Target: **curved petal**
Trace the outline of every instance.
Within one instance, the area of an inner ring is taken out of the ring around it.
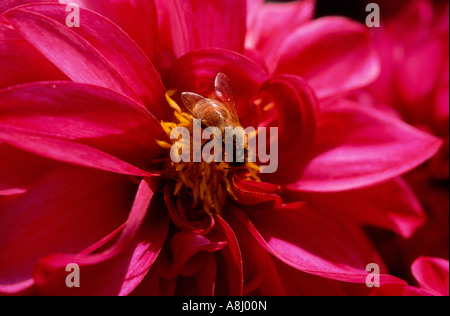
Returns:
[[[367,296],[371,291],[366,284],[356,284],[337,281],[309,274],[295,269],[278,260],[274,260],[278,275],[279,275],[282,283],[288,296],[303,296],[301,297],[325,296],[329,297],[334,296]]]
[[[58,0],[2,0],[2,2],[0,4],[0,14],[1,14],[6,11],[15,7],[28,4],[35,3],[42,3],[46,2],[48,3],[53,2],[58,3]]]
[[[299,77],[291,75],[280,75],[270,79],[264,83],[257,97],[256,96],[258,106],[253,110],[249,111],[256,122],[251,126],[278,127],[278,168],[276,172],[272,174],[263,175],[263,179],[271,182],[284,184],[289,183],[293,183],[299,179],[305,165],[306,153],[311,145],[315,136],[316,128],[316,99],[314,94],[310,87]]]
[[[205,265],[204,258],[206,253],[214,253],[223,249],[227,244],[227,242],[216,236],[209,237],[189,232],[182,232],[176,233],[170,240],[170,251],[168,248],[167,253],[163,252],[157,266],[159,275],[165,279],[174,279],[180,274],[186,277],[189,277],[198,273],[201,268]]]
[[[281,210],[273,210],[269,209],[253,211],[247,210],[248,217],[241,211],[232,210],[232,215],[250,230],[253,235],[266,250],[281,261],[298,270],[311,274],[336,280],[354,283],[365,283],[369,273],[365,271],[367,265],[371,263],[378,263],[382,269],[383,265],[365,236],[357,229],[343,223],[338,223],[324,216],[318,212],[305,206],[289,209],[287,205]],[[381,283],[403,283],[394,277],[384,275],[380,276]]]
[[[171,220],[175,226],[184,231],[192,232],[192,233],[205,235],[211,231],[215,224],[214,218],[210,215],[206,214],[203,209],[191,207],[192,201],[191,197],[187,197],[182,195],[175,197],[173,194],[175,188],[174,185],[166,184],[164,188],[164,197]]]
[[[215,216],[216,226],[218,232],[220,232],[226,236],[227,243],[227,247],[226,247],[216,255],[217,265],[218,271],[221,271],[216,281],[216,289],[215,296],[241,296],[243,292],[243,266],[242,257],[238,241],[235,234],[227,222],[222,218],[218,216]]]
[[[219,0],[213,1],[191,0],[156,0],[156,6],[158,9],[158,18],[161,18],[160,27],[159,38],[164,42],[163,47],[172,51],[173,55],[178,58],[197,49],[212,48],[221,48],[243,53],[246,30],[246,5],[245,1],[239,0]]]
[[[258,242],[252,235],[245,225],[232,216],[229,216],[226,212],[225,219],[232,229],[238,240],[240,249],[242,254],[244,282],[244,295],[250,295],[258,290],[264,295],[285,295],[284,286],[280,279],[276,268],[269,254]]]
[[[136,0],[132,1],[126,0],[71,0],[72,3],[76,3],[83,7],[97,12],[111,20],[127,33],[142,49],[151,60],[153,60],[156,48],[158,27],[157,20],[158,22],[155,4],[153,0]]]
[[[280,187],[269,183],[250,181],[245,180],[235,177],[232,183],[233,187],[233,191],[237,197],[237,201],[240,205],[244,205],[253,206],[265,203],[271,203],[274,208],[279,208],[282,204],[282,198],[278,194],[280,190]]]
[[[146,175],[143,171],[131,165],[148,168],[151,159],[156,158],[162,151],[154,140],[162,138],[164,134],[157,120],[138,104],[129,99],[104,88],[73,83],[63,83],[52,82],[31,84],[0,91],[0,138],[10,144],[34,153],[58,160],[111,171],[129,174]]]
[[[310,21],[313,18],[315,9],[315,0],[304,0],[285,3],[265,3],[258,1],[248,4],[249,8],[247,16],[247,26],[248,30],[246,40],[246,49],[256,49],[262,53],[266,60],[273,60],[273,54],[275,54],[283,42],[289,34],[306,22]],[[277,65],[269,65],[272,70]]]
[[[306,168],[300,181],[290,187],[297,190],[313,192],[335,192],[361,188],[381,183],[410,171],[432,157],[442,145],[442,141],[432,136],[418,130],[395,118],[371,108],[362,108],[357,105],[347,102],[324,111],[319,121],[316,141],[311,152],[311,160]]]
[[[78,28],[69,28],[61,22],[66,20],[66,13],[62,4],[41,4],[25,6],[8,11],[3,16],[8,23],[23,37],[72,80],[76,82],[91,84],[112,89],[145,104],[156,115],[162,118],[166,116],[165,108],[159,106],[165,103],[163,98],[165,91],[158,74],[149,60],[133,41],[122,30],[105,18],[91,11],[82,9],[80,15],[82,27]]]
[[[425,224],[426,219],[426,215],[420,203],[412,190],[405,181],[399,178],[394,180],[375,186],[369,188],[335,193],[307,193],[301,194],[301,200],[310,202],[317,208],[331,216],[337,216],[354,221],[360,224],[384,228],[389,229],[400,234],[405,238],[410,238],[418,228]]]
[[[385,285],[378,288],[374,290],[371,296],[392,297],[431,297],[436,295],[426,290],[411,286],[406,285],[394,285],[388,284],[390,285]]]
[[[118,295],[125,296],[131,293],[144,278],[158,256],[167,235],[169,222],[161,196],[155,196],[152,181],[146,179],[141,182],[133,207],[125,226],[118,240],[109,248],[100,253],[75,255],[65,254],[54,254],[40,260],[34,272],[34,277],[40,293],[44,295]],[[80,277],[81,283],[79,288],[68,288],[65,283],[67,275],[66,266],[72,263],[78,264],[80,268]]]
[[[380,65],[378,57],[372,47],[370,33],[367,27],[347,19],[336,17],[327,17],[318,19],[299,28],[288,37],[278,49],[278,54],[273,62],[269,61],[269,65],[276,64],[276,69],[270,69],[278,73],[289,73],[298,75],[306,79],[313,88],[320,99],[367,86],[378,77],[380,70]]]
[[[86,169],[65,166],[54,170],[40,180],[26,193],[12,201],[0,213],[0,247],[3,258],[0,262],[0,284],[5,285],[15,284],[29,280],[32,276],[33,269],[38,259],[53,252],[64,251],[76,253],[96,242],[119,227],[125,221],[132,202],[132,196],[136,186],[131,182],[122,176]]]
[[[157,9],[158,15],[159,30],[158,37],[158,49],[163,56],[158,56],[163,59],[161,63],[164,65],[170,64],[176,59],[194,50],[196,45],[195,28],[195,23],[192,9],[188,0],[155,0],[155,4]]]
[[[449,263],[447,260],[435,258],[421,257],[414,262],[412,266],[412,272],[414,276],[417,280],[422,288],[429,291],[437,293],[442,296],[449,296]]]
[[[187,92],[194,92],[203,96],[207,96],[214,92],[214,85],[215,79],[218,73],[224,73],[230,80],[236,99],[240,118],[245,117],[248,113],[248,100],[257,93],[261,86],[267,79],[268,75],[264,69],[246,57],[231,51],[219,49],[205,49],[190,53],[177,60],[172,66],[169,71],[165,81],[167,87],[171,89],[177,89],[178,93]]]

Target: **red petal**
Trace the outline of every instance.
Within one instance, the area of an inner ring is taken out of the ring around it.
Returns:
[[[34,47],[22,39],[16,38],[0,39],[0,89],[15,85],[20,84],[38,81],[59,80],[68,80],[67,76],[66,76],[37,51]]]
[[[306,168],[300,181],[296,184],[291,186],[292,189],[314,192],[334,192],[360,188],[381,183],[415,168],[433,156],[442,145],[442,141],[430,135],[424,133],[388,115],[373,109],[360,107],[348,103],[325,110],[319,122],[316,142],[311,153],[312,159]]]
[[[311,202],[314,206],[327,214],[353,220],[362,225],[374,226],[392,230],[407,238],[411,237],[417,229],[425,223],[426,219],[425,213],[420,203],[414,193],[405,181],[401,179],[396,179],[389,182],[369,188],[335,193],[304,193],[301,200],[306,200]]]
[[[231,216],[226,215],[226,220],[236,235],[242,255],[244,279],[244,295],[252,295],[253,292],[257,290],[261,291],[263,295],[281,295],[285,294],[284,287],[279,278],[278,272],[274,265],[273,261],[269,254],[257,241],[252,235],[250,231],[240,222]]]
[[[227,242],[227,247],[223,249],[220,253],[216,255],[218,270],[221,272],[218,276],[216,283],[216,290],[215,295],[220,296],[226,295],[227,296],[241,296],[243,292],[243,265],[241,251],[236,236],[231,228],[225,220],[218,216],[215,216],[217,230],[222,233],[225,234]]]
[[[248,31],[246,39],[246,47],[250,49],[255,49],[261,52],[267,61],[271,61],[282,43],[295,29],[313,18],[315,7],[315,0],[306,0],[302,1],[297,1],[286,3],[264,3],[260,1],[249,5],[247,20]],[[273,69],[277,65],[271,65],[268,67]]]
[[[390,285],[385,285],[378,288],[374,290],[371,296],[394,297],[425,297],[436,296],[426,290],[411,286],[399,285],[394,285],[388,284]]]
[[[305,159],[305,154],[308,150],[314,138],[316,129],[316,99],[310,87],[301,78],[291,75],[280,75],[266,81],[262,87],[258,96],[261,96],[262,103],[257,109],[248,111],[253,118],[253,126],[278,127],[278,168],[276,172],[272,174],[263,175],[263,179],[271,182],[284,184],[294,182],[299,179],[304,167]],[[262,109],[272,102],[275,106],[270,110],[266,112]],[[298,127],[293,131],[293,125]],[[270,145],[266,145],[267,151]],[[266,133],[269,135],[269,128]],[[266,116],[265,120],[262,119]]]
[[[165,81],[168,88],[177,89],[181,92],[194,92],[206,96],[213,92],[215,79],[218,73],[222,72],[229,78],[235,95],[238,102],[244,98],[248,99],[256,94],[262,84],[269,77],[263,68],[244,56],[231,51],[219,49],[205,49],[190,53],[177,60],[170,69]]]
[[[281,207],[282,203],[281,197],[277,194],[280,190],[280,187],[269,183],[250,181],[243,180],[239,178],[233,178],[233,190],[237,198],[238,203],[241,205],[257,205],[270,202],[273,207],[277,208]]]
[[[155,4],[153,0],[136,0],[132,1],[126,0],[73,0],[73,3],[77,3],[81,6],[97,12],[110,19],[128,34],[143,50],[150,59],[153,60],[156,48],[156,43],[158,27],[157,21],[158,22]],[[104,33],[101,35],[109,35]]]
[[[158,9],[158,16],[162,21],[160,24],[160,38],[164,42],[163,47],[172,50],[175,57],[180,57],[196,49],[211,48],[220,48],[227,49],[239,52],[243,52],[246,32],[246,5],[245,1],[239,0],[221,0],[211,1],[189,0],[157,0],[156,5]]]
[[[271,209],[252,211],[247,210],[249,218],[241,211],[233,210],[232,215],[251,231],[253,235],[265,249],[278,259],[296,269],[311,274],[336,280],[355,283],[365,283],[369,273],[364,270],[369,263],[378,263],[382,269],[383,265],[365,237],[358,229],[330,219],[310,208],[305,206],[292,210],[286,209],[280,210],[271,210]],[[400,281],[394,277],[381,275],[381,283],[399,283]]]
[[[140,175],[147,175],[141,170],[122,161],[127,161],[142,168],[147,168],[151,159],[157,157],[162,151],[154,140],[164,136],[159,123],[143,108],[129,99],[103,88],[73,83],[54,83],[31,84],[0,91],[0,138],[15,146],[37,154],[58,160],[121,173]]]
[[[181,196],[176,197],[173,195],[174,189],[174,185],[167,184],[164,189],[164,197],[169,213],[171,219],[174,225],[181,229],[181,230],[204,235],[210,232],[213,228],[215,224],[214,218],[210,215],[206,214],[202,209],[192,207],[192,198]]]
[[[121,236],[117,242],[110,248],[101,253],[88,255],[83,254],[75,255],[58,254],[49,256],[40,260],[34,274],[40,293],[44,295],[129,295],[143,279],[153,264],[159,253],[167,235],[169,221],[160,196],[154,196],[151,182],[144,180],[141,184],[133,207]],[[81,288],[69,288],[64,284],[67,276],[66,265],[74,262],[80,266]]]
[[[275,62],[269,64],[278,64],[275,73],[290,73],[298,75],[306,79],[315,90],[319,98],[323,98],[366,86],[372,82],[378,77],[380,69],[379,60],[375,52],[372,48],[370,33],[367,27],[347,19],[335,17],[327,17],[318,19],[299,28],[288,37],[278,49],[278,54]]]
[[[3,12],[15,7],[32,3],[36,3],[47,2],[47,3],[52,2],[58,2],[58,0],[2,0],[2,1],[0,4],[0,14],[3,13]]]
[[[417,280],[422,288],[430,291],[436,293],[441,296],[449,296],[449,262],[443,259],[433,258],[421,257],[414,262],[412,266],[412,272],[414,276]]]
[[[105,236],[119,227],[125,220],[131,204],[131,198],[135,185],[121,176],[85,169],[70,167],[64,167],[53,171],[39,181],[26,193],[8,204],[0,213],[0,229],[1,233],[0,246],[3,259],[0,263],[0,283],[4,285],[25,281],[31,278],[32,270],[38,259],[53,252],[62,251],[77,253]]]
[[[196,263],[197,269],[191,274],[196,274],[199,268],[203,267],[205,263],[204,261],[205,257],[203,256],[206,252],[213,253],[218,251],[226,247],[227,242],[216,236],[209,238],[205,236],[188,232],[179,232],[170,239],[170,251],[167,249],[167,253],[162,253],[161,259],[158,263],[158,269],[159,275],[165,279],[173,279],[182,273],[185,276],[192,276],[190,275],[186,275],[186,271],[190,268],[187,266]],[[194,260],[200,257],[202,260],[199,262]]]
[[[69,28],[60,22],[66,20],[66,13],[63,5],[56,4],[54,5],[44,4],[42,5],[31,5],[9,11],[3,15],[17,32],[27,40],[72,80],[76,82],[92,84],[108,88],[126,95],[144,104],[152,110],[154,114],[162,118],[166,116],[165,108],[158,107],[163,101],[165,90],[155,69],[149,60],[131,39],[115,25],[103,17],[88,10],[83,9],[80,13],[82,28]]]
[[[241,53],[243,52],[246,33],[246,5],[245,1],[239,0],[217,0],[213,1],[193,0],[189,0],[192,9],[196,27],[197,49],[208,48],[220,48],[227,49]]]
[[[23,193],[34,183],[57,165],[55,162],[25,152],[17,149],[6,144],[0,144],[0,195],[9,195]]]

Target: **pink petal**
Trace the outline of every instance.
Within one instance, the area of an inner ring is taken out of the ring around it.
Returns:
[[[165,81],[166,85],[169,89],[177,89],[178,93],[187,92],[194,92],[203,96],[207,96],[214,91],[214,84],[217,74],[221,72],[225,74],[230,80],[236,99],[240,119],[244,119],[240,123],[245,124],[246,116],[250,116],[248,103],[250,98],[254,97],[258,92],[261,86],[268,78],[268,74],[263,68],[244,56],[231,51],[220,49],[205,49],[193,52],[186,55],[176,61],[169,70]]]
[[[304,297],[323,296],[366,296],[370,293],[370,289],[364,284],[356,284],[348,283],[332,280],[302,272],[291,267],[275,259],[274,262],[279,276],[288,296],[300,296]]]
[[[371,263],[378,263],[383,270],[383,264],[380,260],[363,234],[357,229],[343,223],[339,223],[324,216],[318,212],[305,206],[290,209],[286,207],[282,210],[260,209],[256,211],[247,210],[248,218],[243,211],[233,210],[231,215],[238,220],[250,230],[253,235],[266,250],[281,261],[298,270],[311,274],[336,280],[354,283],[365,283],[369,273],[365,271],[367,265]],[[394,277],[381,275],[381,283],[397,283],[402,282]]]
[[[21,38],[16,38],[0,39],[0,89],[15,85],[20,84],[38,81],[59,80],[69,80],[66,76],[46,59],[32,46]]]
[[[315,0],[303,0],[284,3],[264,3],[260,1],[256,1],[257,3],[250,4],[247,17],[247,22],[248,30],[246,40],[246,48],[251,49],[255,49],[261,52],[267,61],[273,60],[273,55],[276,54],[279,47],[290,33],[303,24],[309,21],[313,18],[315,7]],[[269,68],[273,68],[277,65],[270,65]]]
[[[143,171],[129,164],[137,165],[141,168],[148,168],[150,161],[155,158],[162,152],[154,140],[162,137],[163,133],[159,124],[156,119],[138,104],[127,98],[103,88],[73,83],[59,83],[55,82],[31,84],[0,91],[0,139],[22,149],[53,159],[111,171],[131,174],[146,175]]]
[[[320,119],[314,149],[311,154],[312,159],[306,168],[300,181],[291,186],[292,189],[313,192],[334,192],[361,188],[381,183],[415,168],[433,156],[442,145],[442,141],[430,135],[424,133],[382,112],[369,108],[362,108],[350,103],[346,102],[338,106],[324,110]]]
[[[153,60],[155,52],[158,27],[157,22],[157,14],[154,1],[144,0],[136,0],[132,1],[126,0],[110,0],[106,1],[102,0],[72,0],[73,2],[78,4],[82,7],[92,10],[108,18],[118,25],[122,29],[137,43],[151,60]]]
[[[436,86],[438,83],[442,65],[441,60],[445,60],[445,48],[443,43],[437,39],[423,44],[415,49],[414,51],[409,51],[407,56],[402,61],[402,65],[398,71],[398,85],[399,91],[407,102],[413,102],[428,96]]]
[[[218,271],[220,273],[217,269],[217,263],[215,258],[213,255],[209,255],[207,259],[203,269],[195,276],[196,286],[198,290],[198,296],[214,296],[215,290],[215,286]]]
[[[353,190],[344,192],[332,193],[307,193],[303,194],[302,200],[310,201],[313,205],[327,214],[353,220],[362,225],[367,225],[389,229],[400,234],[406,238],[410,238],[418,228],[422,226],[426,220],[426,215],[420,203],[414,193],[405,181],[399,178],[389,182],[365,189]]]
[[[434,294],[428,291],[416,287],[405,285],[388,284],[375,289],[371,295],[371,296],[392,297],[428,297],[435,296]]]
[[[184,272],[184,275],[189,267],[194,261],[200,268],[204,266],[204,261],[205,257],[200,255],[207,253],[214,253],[226,247],[227,242],[214,236],[216,238],[209,238],[205,236],[188,232],[179,232],[170,239],[170,251],[161,254],[161,259],[165,259],[158,262],[158,269],[160,276],[166,279],[171,279],[175,278],[180,274]],[[200,256],[201,260],[199,263],[194,260]],[[196,271],[191,274],[195,274],[199,271]]]
[[[175,197],[174,194],[175,186],[167,184],[164,188],[164,197],[171,220],[175,226],[183,231],[205,235],[211,231],[215,224],[213,216],[207,214],[201,209],[200,211],[192,206],[192,198],[190,197],[181,196]]]
[[[10,285],[26,281],[31,278],[33,269],[38,259],[54,252],[63,251],[77,253],[105,236],[119,227],[125,220],[132,201],[130,199],[135,188],[134,184],[121,176],[92,170],[72,167],[63,167],[53,171],[39,181],[27,192],[7,205],[0,213],[0,247],[3,258],[0,263],[0,285]]]
[[[449,263],[447,260],[435,258],[421,257],[414,262],[412,266],[412,272],[414,276],[417,280],[422,288],[430,291],[436,293],[441,296],[449,296]]]
[[[278,49],[278,54],[274,62],[269,62],[269,65],[278,64],[274,73],[289,73],[298,75],[306,79],[314,89],[320,99],[366,86],[372,82],[378,77],[380,69],[379,61],[377,56],[372,48],[370,34],[367,27],[349,20],[337,17],[328,17],[315,20],[299,28],[288,37]]]
[[[72,255],[68,254],[55,254],[41,259],[34,273],[35,280],[41,294],[46,295],[121,295],[125,296],[131,293],[143,279],[155,261],[165,240],[167,234],[169,221],[161,197],[154,196],[151,180],[143,180],[139,188],[133,207],[121,236],[111,247],[100,253]],[[80,267],[81,288],[68,288],[65,284],[67,273],[65,269],[68,263],[77,263]]]
[[[242,180],[242,179],[236,177],[233,181],[233,190],[235,194],[240,205],[250,205],[248,206],[256,205],[264,203],[271,203],[275,209],[281,207],[282,202],[282,198],[278,194],[280,190],[280,187],[269,183]]]
[[[28,188],[57,165],[55,162],[25,152],[17,149],[6,144],[0,144],[0,196],[18,194],[26,192]]]
[[[126,95],[137,101],[142,102],[152,110],[154,114],[163,118],[166,112],[159,105],[163,100],[165,90],[155,69],[149,60],[131,39],[115,25],[101,16],[88,10],[82,10],[80,13],[82,28],[69,28],[60,21],[65,21],[66,13],[63,6],[58,4],[53,5],[45,4],[43,5],[32,5],[9,11],[3,15],[17,32],[33,45],[46,57],[71,79],[76,82],[92,84],[108,88]]]
[[[243,292],[243,266],[242,257],[238,241],[235,234],[227,222],[217,215],[215,218],[217,230],[226,236],[227,243],[227,247],[222,250],[216,257],[217,263],[217,267],[220,272],[216,281],[216,289],[215,296],[221,296],[225,295],[230,296],[241,296]]]
[[[223,72],[229,79],[237,99],[245,97],[249,98],[257,93],[262,83],[268,78],[268,74],[263,68],[244,56],[231,51],[220,49],[203,49],[186,55],[176,61],[172,66],[165,81],[168,88],[176,88],[184,92],[192,91],[204,95],[212,92],[214,88],[214,80],[218,73]]]
[[[212,1],[190,0],[157,0],[156,5],[159,13],[158,17],[162,19],[163,23],[160,22],[160,37],[164,43],[165,49],[171,49],[175,57],[180,57],[194,50],[206,48],[220,48],[227,49],[239,52],[243,52],[246,32],[246,5],[245,1],[239,0],[220,0]]]
[[[263,175],[263,178],[269,182],[285,184],[294,182],[299,179],[305,164],[305,155],[312,143],[315,135],[316,127],[316,99],[313,92],[309,86],[299,77],[291,75],[280,75],[266,81],[261,88],[260,92],[262,103],[257,109],[251,110],[250,108],[249,114],[257,121],[249,126],[278,127],[278,169],[274,174]],[[264,107],[272,103],[275,105],[272,110],[265,111]],[[291,126],[299,126],[294,133]],[[266,116],[265,120],[261,119]],[[270,148],[269,145],[265,148]],[[269,128],[267,132],[269,135]]]
[[[240,249],[242,254],[244,282],[244,295],[252,295],[256,290],[261,291],[263,295],[281,295],[285,294],[284,287],[280,279],[276,268],[270,255],[258,242],[244,224],[234,218],[225,214],[225,218],[227,222],[233,230],[238,240]]]
[[[15,7],[32,3],[41,3],[46,2],[48,3],[53,2],[58,3],[58,0],[2,0],[2,1],[0,4],[0,14],[3,13],[3,12]]]
[[[163,64],[171,64],[175,59],[184,55],[194,50],[196,45],[195,26],[195,21],[191,6],[188,0],[155,0],[158,16],[159,29],[158,40],[159,40],[158,47],[159,51],[164,52],[166,56],[161,56],[163,59]]]
[[[213,1],[193,0],[189,0],[192,9],[196,27],[197,49],[208,48],[222,48],[242,53],[244,49],[244,44],[246,33],[246,2],[242,0],[217,0]]]

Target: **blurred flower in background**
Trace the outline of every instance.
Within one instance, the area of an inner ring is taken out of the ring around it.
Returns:
[[[407,122],[444,140],[445,144],[437,155],[430,161],[405,177],[419,198],[427,213],[427,222],[408,241],[391,236],[383,237],[378,234],[378,240],[384,249],[388,261],[393,270],[406,274],[407,269],[418,256],[430,256],[448,259],[449,255],[449,104],[449,8],[448,1],[414,0],[416,1],[382,1],[380,4],[386,16],[383,20],[382,28],[373,30],[372,35],[382,60],[382,71],[380,77],[369,89],[375,99],[377,106],[392,109]],[[390,7],[395,4],[395,8]]]
[[[82,7],[80,29],[64,26],[65,5],[36,0],[5,0],[0,5],[0,221],[0,294],[222,295],[448,295],[448,191],[448,133],[448,3],[435,5],[426,1],[415,1],[406,7],[390,8],[381,3],[383,28],[372,30],[349,18],[328,15],[326,2],[307,0],[271,4],[260,0],[230,0],[213,2],[202,0],[73,0]],[[276,174],[252,182],[236,173],[221,212],[198,209],[185,176],[185,189],[175,190],[176,181],[164,174],[169,155],[155,144],[164,136],[159,121],[175,121],[164,96],[166,90],[177,91],[169,101],[181,104],[180,93],[188,91],[210,96],[217,73],[226,73],[235,91],[239,117],[243,126],[276,126],[280,128],[280,167]],[[79,263],[86,287],[68,290],[64,284],[66,263]],[[383,286],[375,291],[365,285],[367,264],[376,263],[381,267]],[[340,10],[366,14],[360,0],[343,4]],[[371,233],[374,248],[364,228],[379,228]],[[436,156],[442,138],[447,144]]]

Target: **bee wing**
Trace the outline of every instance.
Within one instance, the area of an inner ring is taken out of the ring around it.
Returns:
[[[215,94],[218,101],[222,102],[233,116],[234,120],[239,123],[238,115],[235,98],[231,84],[227,76],[223,73],[219,73],[216,77],[215,82]]]
[[[198,114],[196,110],[196,105],[200,102],[206,100],[205,98],[200,95],[193,93],[189,92],[186,92],[182,93],[181,98],[186,108],[191,112],[192,116],[193,114],[196,118]]]
[[[186,107],[194,117],[201,120],[204,125],[209,126],[218,126],[221,122],[221,117],[213,114],[214,112],[211,111],[211,107],[207,106],[213,101],[202,96],[194,93],[186,92],[181,95],[182,100]]]

